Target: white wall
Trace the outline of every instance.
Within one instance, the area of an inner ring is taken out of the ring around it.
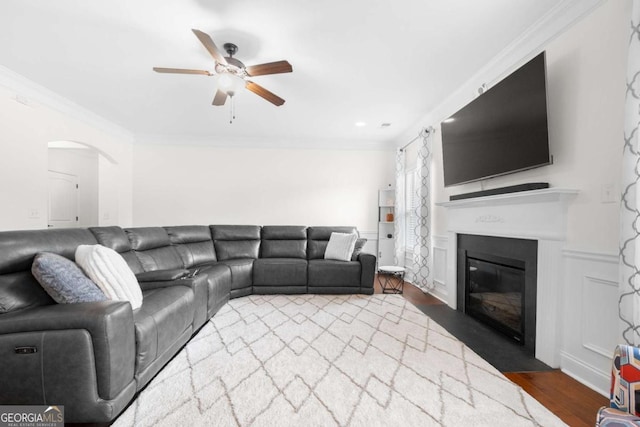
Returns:
[[[112,173],[112,181],[117,187],[111,190],[116,193],[117,202],[100,208],[110,213],[114,224],[130,225],[132,221],[131,181],[132,167],[132,154],[131,139],[120,135],[115,135],[99,128],[72,114],[64,113],[33,98],[28,99],[28,106],[16,101],[16,95],[25,100],[22,91],[44,93],[43,98],[48,97],[46,89],[36,90],[19,87],[21,83],[12,84],[15,79],[0,76],[0,157],[0,198],[2,205],[0,212],[0,230],[21,229],[38,229],[47,227],[47,190],[48,150],[47,143],[51,141],[66,140],[82,142],[93,146],[117,162],[117,179]]]
[[[553,165],[475,183],[443,188],[441,136],[439,122],[470,101],[472,96],[465,97],[455,94],[457,102],[448,101],[443,108],[429,114],[424,124],[432,123],[437,129],[433,143],[433,203],[447,201],[451,195],[530,182],[549,182],[552,187],[575,189],[581,191],[570,206],[566,247],[561,261],[563,274],[561,335],[562,339],[561,366],[564,371],[604,394],[608,386],[611,355],[618,336],[617,304],[618,290],[617,254],[619,235],[619,200],[621,176],[623,113],[625,91],[626,59],[631,4],[629,0],[608,0],[557,38],[533,50],[523,51],[519,66],[541,51],[546,50],[547,68],[550,147],[555,160]],[[438,296],[446,298],[448,288],[456,284],[444,283],[443,272],[447,257],[456,255],[447,253],[447,208],[434,206],[432,212],[435,281]],[[612,186],[617,200],[613,203],[603,200],[603,186]],[[503,76],[507,70],[502,68],[487,71],[480,79],[488,75]]]
[[[240,149],[198,146],[136,144],[134,150],[134,222],[136,226],[176,224],[218,224],[301,225],[355,225],[363,233],[377,233],[377,191],[394,181],[394,156],[392,151],[372,151],[285,149]]]
[[[612,185],[618,195],[620,191],[623,117],[628,29],[628,1],[609,1],[564,34],[544,47],[547,61],[548,105],[550,149],[555,161],[553,165],[511,175],[486,180],[482,183],[474,183],[447,188],[443,187],[441,132],[437,131],[434,141],[434,170],[435,188],[434,201],[447,201],[450,194],[460,194],[484,189],[500,187],[528,182],[549,182],[551,186],[578,189],[580,193],[569,212],[568,246],[577,248],[609,252],[618,250],[618,203],[603,203],[600,197],[603,185]],[[443,234],[446,229],[446,213],[442,207],[436,207],[434,214],[434,234]]]

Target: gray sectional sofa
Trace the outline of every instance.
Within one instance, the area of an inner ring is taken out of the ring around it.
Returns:
[[[130,228],[106,227],[0,232],[0,400],[0,404],[60,404],[65,406],[65,421],[98,423],[112,421],[135,396],[189,340],[229,299],[253,294],[342,293],[372,294],[376,258],[370,254],[355,254],[351,261],[324,260],[324,252],[332,232],[358,233],[353,227],[256,226],[215,225]],[[102,244],[120,253],[136,276],[143,293],[143,303],[139,309],[133,311],[129,302],[115,301],[56,305],[31,274],[31,265],[35,255],[41,252],[52,252],[73,260],[76,247],[83,244]]]

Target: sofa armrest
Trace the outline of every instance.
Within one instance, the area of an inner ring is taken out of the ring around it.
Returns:
[[[0,387],[0,400],[5,400],[7,390],[3,387],[11,387],[23,379],[40,382],[45,381],[44,374],[37,372],[25,372],[21,369],[31,352],[40,353],[37,357],[44,371],[46,365],[63,356],[69,360],[66,367],[61,366],[59,370],[72,369],[78,355],[87,352],[93,356],[92,364],[95,363],[95,375],[75,381],[97,382],[97,393],[104,399],[112,399],[133,381],[135,362],[135,334],[132,308],[128,302],[116,301],[102,301],[104,302],[69,304],[54,304],[13,312],[0,316],[0,350],[7,359],[0,368],[0,375],[5,385]],[[61,343],[75,342],[80,348],[68,347]],[[60,372],[60,374],[71,378],[75,372]],[[43,390],[47,384],[33,384]],[[86,340],[79,339],[83,334],[87,336]],[[66,386],[57,384],[58,388]],[[89,387],[93,384],[83,384]]]
[[[361,264],[361,289],[366,290],[371,290],[373,289],[375,273],[376,258],[373,254],[365,253],[359,253],[358,260]]]
[[[139,283],[144,282],[173,281],[179,279],[186,276],[190,274],[189,270],[183,269],[168,269],[166,270],[159,270],[144,272],[136,274],[136,278]]]

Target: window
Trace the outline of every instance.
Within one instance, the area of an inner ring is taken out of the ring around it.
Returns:
[[[415,186],[418,181],[416,176],[417,174],[417,169],[406,171],[405,178],[405,246],[405,251],[412,252],[416,243],[415,235],[415,231],[417,224],[417,217],[415,211],[418,204],[418,198]]]

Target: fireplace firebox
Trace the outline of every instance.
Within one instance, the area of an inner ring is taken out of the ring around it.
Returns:
[[[533,240],[459,234],[458,239],[458,310],[459,310],[494,328],[521,345],[531,354],[535,354],[535,331],[537,263],[537,241]]]

